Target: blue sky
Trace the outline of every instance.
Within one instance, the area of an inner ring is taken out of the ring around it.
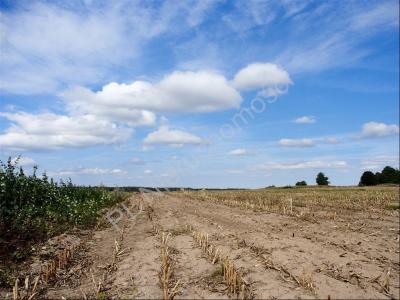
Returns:
[[[356,185],[363,170],[379,170],[386,165],[398,166],[399,156],[399,6],[398,1],[155,1],[20,1],[0,0],[0,159],[22,155],[20,163],[30,170],[34,164],[54,178],[71,178],[75,183],[84,184],[213,187],[257,187],[292,184],[301,179],[314,184],[316,173],[323,171],[334,185]]]

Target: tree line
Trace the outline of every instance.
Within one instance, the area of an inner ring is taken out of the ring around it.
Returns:
[[[381,172],[374,173],[370,171],[365,171],[362,175],[359,182],[359,186],[371,186],[381,184],[400,184],[400,170],[389,166],[385,166]],[[319,172],[316,177],[316,181],[317,185],[322,186],[326,186],[330,184],[329,179],[323,172]],[[306,181],[299,181],[294,185],[299,186],[307,186]]]
[[[381,172],[377,172],[374,174],[373,172],[369,171],[365,171],[362,175],[360,179],[359,186],[371,186],[381,184],[400,184],[400,170],[398,169],[393,168],[389,166],[386,166]]]

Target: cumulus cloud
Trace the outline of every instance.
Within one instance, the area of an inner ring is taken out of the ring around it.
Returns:
[[[394,124],[391,125],[383,123],[373,122],[369,122],[362,125],[362,131],[359,137],[362,138],[377,138],[389,136],[397,134],[399,134],[399,126]]]
[[[272,170],[276,169],[280,170],[301,169],[327,168],[342,168],[347,166],[347,162],[345,161],[327,161],[316,160],[312,161],[295,162],[283,163],[276,163],[266,164],[256,168],[267,170]]]
[[[94,110],[98,113],[108,115],[112,113],[118,116],[115,112],[116,108],[120,110],[119,115],[124,115],[129,116],[131,111],[145,110],[166,112],[170,111],[177,112],[205,112],[221,110],[233,108],[238,108],[242,99],[239,93],[232,87],[224,76],[211,71],[185,72],[175,71],[156,83],[152,83],[147,81],[135,81],[129,84],[121,84],[113,82],[106,85],[98,92],[92,92],[91,90],[81,87],[76,87],[64,93],[65,101],[69,110],[76,112]]]
[[[289,75],[285,70],[274,64],[270,63],[253,63],[242,69],[234,76],[233,83],[235,87],[241,90],[252,90],[261,88],[265,88],[283,85],[288,85],[292,84],[292,80],[290,79]]]
[[[3,147],[21,150],[33,149],[38,150],[71,147],[81,147],[102,144],[111,144],[126,141],[132,132],[134,127],[155,125],[157,118],[156,113],[163,112],[178,112],[182,113],[199,112],[210,112],[235,108],[239,108],[242,98],[238,90],[222,75],[216,72],[203,70],[204,71],[176,71],[168,74],[158,82],[138,80],[128,84],[112,82],[103,86],[98,92],[79,86],[70,87],[61,94],[63,98],[67,115],[58,115],[51,113],[45,113],[37,115],[23,112],[12,113],[0,112],[0,116],[7,118],[12,124],[0,137],[0,143]],[[205,142],[200,138],[180,130],[170,130],[165,125],[165,120],[161,118],[161,126],[159,130],[152,133],[145,139],[145,144],[166,144],[179,148],[185,144],[200,144]],[[270,84],[284,81],[280,80],[270,80],[263,83]],[[270,64],[264,64],[271,68]]]
[[[313,116],[304,116],[297,118],[292,122],[299,124],[311,124],[316,122],[315,117]]]
[[[238,148],[238,149],[231,150],[228,154],[230,155],[237,156],[244,156],[248,154],[248,151],[246,149],[242,148]]]
[[[208,112],[239,108],[242,98],[239,92],[231,82],[222,75],[213,71],[200,70],[198,71],[175,71],[167,75],[159,81],[154,82],[139,80],[128,83],[122,83],[112,82],[105,85],[98,91],[93,91],[87,88],[79,86],[72,87],[63,92],[63,99],[70,114],[76,115],[88,113],[113,121],[123,122],[131,126],[138,126],[153,125],[156,120],[156,112],[178,112],[182,113],[197,112]],[[262,83],[264,96],[279,95],[288,92],[272,85],[291,82],[286,71],[272,64],[265,64],[253,64],[241,70],[235,77],[239,84],[243,84],[245,77],[249,74],[256,77],[247,80],[252,80],[261,74]],[[261,87],[259,83],[254,83],[253,87]],[[261,71],[257,70],[261,67]]]
[[[157,131],[152,132],[145,138],[143,142],[148,145],[155,144],[164,144],[172,146],[182,146],[186,144],[197,145],[203,144],[206,142],[202,138],[187,132],[179,130],[170,129],[166,126],[161,126]]]
[[[305,139],[283,139],[279,140],[278,144],[281,146],[288,147],[311,147],[315,146],[315,142],[311,139],[303,138]]]
[[[22,156],[18,157],[16,157],[11,160],[11,161],[14,165],[23,166],[31,166],[36,164],[35,160],[30,157]]]
[[[12,123],[0,137],[0,146],[5,148],[19,150],[40,150],[57,149],[71,147],[82,147],[103,144],[111,144],[124,142],[131,136],[132,129],[118,126],[108,121],[100,119],[93,115],[71,116],[58,115],[51,113],[47,113],[36,115],[23,112],[18,112],[14,113],[0,113],[0,117],[4,117]]]
[[[153,171],[148,169],[146,169],[145,171],[144,169],[144,174],[149,175],[153,173]]]

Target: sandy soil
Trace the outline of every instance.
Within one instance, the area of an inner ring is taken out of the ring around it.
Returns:
[[[169,244],[172,261],[173,281],[178,282],[176,298],[228,298],[227,289],[218,264],[213,264],[208,260],[191,235],[191,229],[208,233],[210,242],[226,253],[234,262],[239,272],[249,284],[254,298],[341,299],[374,299],[399,298],[399,211],[384,211],[380,215],[352,212],[328,219],[325,212],[317,213],[310,220],[295,217],[229,207],[208,202],[172,196],[145,196],[135,195],[130,198],[130,216],[126,215],[118,224],[124,233],[117,231],[112,227],[96,231],[87,237],[79,256],[85,256],[87,266],[75,280],[65,280],[62,285],[53,283],[44,290],[44,298],[81,298],[85,297],[136,298],[163,298],[159,277],[161,266],[161,241],[154,231],[155,227],[171,233]],[[115,250],[116,239],[120,250],[112,263]],[[96,287],[100,286],[101,294],[96,296]],[[143,210],[139,209],[141,202]]]

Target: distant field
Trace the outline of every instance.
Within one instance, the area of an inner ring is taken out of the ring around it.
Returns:
[[[268,211],[287,213],[292,204],[292,212],[300,211],[297,207],[305,207],[313,210],[336,209],[338,212],[344,209],[359,210],[368,210],[394,208],[399,205],[399,188],[395,186],[379,186],[377,187],[320,187],[272,188],[253,190],[234,190],[214,191],[210,190],[194,191],[183,191],[183,195],[200,200],[205,200],[227,205]],[[175,194],[182,195],[182,192]]]
[[[273,188],[254,190],[218,190],[180,191],[165,193],[132,193],[130,197],[117,207],[123,215],[118,222],[119,231],[108,225],[105,219],[92,231],[73,230],[50,240],[39,248],[19,276],[21,283],[27,275],[38,278],[38,296],[45,298],[70,298],[95,297],[102,299],[109,298],[162,298],[166,299],[179,298],[272,298],[365,299],[390,298],[399,299],[399,236],[399,191],[397,187],[349,188],[323,187],[304,187],[300,188]],[[57,258],[66,249],[71,249],[72,256],[66,261]],[[61,265],[49,273],[44,267],[54,260]],[[0,294],[4,296],[10,289],[4,288]]]

